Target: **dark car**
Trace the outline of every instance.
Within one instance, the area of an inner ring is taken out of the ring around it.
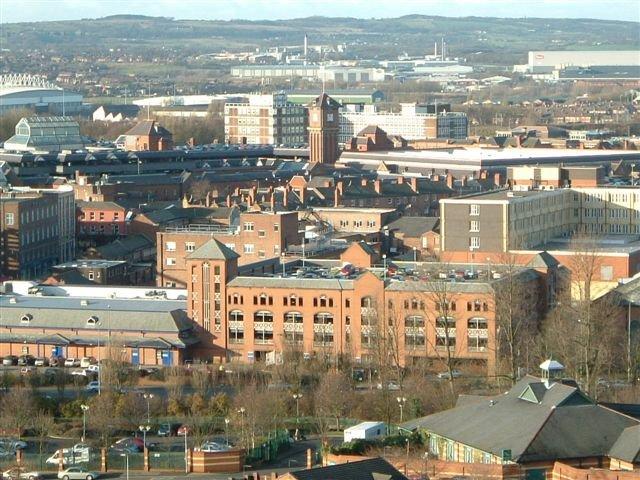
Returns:
[[[22,355],[18,358],[18,362],[17,362],[19,366],[31,366],[35,364],[35,359],[36,358],[31,355]]]
[[[179,425],[170,423],[162,423],[164,424],[160,424],[157,431],[157,435],[163,437],[167,437],[176,435]]]

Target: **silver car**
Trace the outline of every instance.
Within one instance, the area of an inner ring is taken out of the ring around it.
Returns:
[[[86,469],[82,467],[75,466],[66,469],[58,473],[57,478],[63,480],[93,480],[99,478],[99,474],[95,472]]]
[[[23,468],[19,467],[15,467],[10,469],[3,472],[2,477],[3,479],[18,480],[41,480],[43,477],[41,473],[34,471],[28,471]]]

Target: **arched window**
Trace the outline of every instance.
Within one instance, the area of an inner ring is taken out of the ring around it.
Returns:
[[[87,320],[87,326],[89,326],[94,327],[98,325],[99,321],[99,319],[95,316],[90,316]]]
[[[314,315],[314,324],[319,324],[324,325],[329,324],[333,324],[333,315],[329,313],[324,312],[322,313],[318,313]]]
[[[361,302],[361,307],[366,308],[372,308],[373,306],[373,301],[372,297],[368,296],[364,297],[362,297]]]
[[[425,323],[424,319],[425,318],[420,315],[410,315],[406,317],[405,318],[405,326],[408,327],[424,327]]]
[[[487,319],[482,317],[473,317],[468,320],[468,328],[471,329],[487,329],[488,327]]]
[[[244,315],[242,311],[238,310],[233,310],[229,312],[229,320],[232,321],[242,322],[244,319]]]
[[[33,316],[29,313],[22,315],[20,322],[21,322],[21,324],[29,324],[33,318]]]
[[[273,322],[273,313],[269,311],[259,311],[254,313],[254,322]]]
[[[303,323],[303,315],[299,312],[286,312],[284,318],[285,323]]]

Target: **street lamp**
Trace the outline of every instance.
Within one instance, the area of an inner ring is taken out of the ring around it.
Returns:
[[[119,454],[123,457],[125,457],[126,461],[126,480],[129,480],[129,454],[127,453],[121,453],[123,454]]]
[[[286,266],[285,265],[285,252],[282,252],[281,255],[282,273],[282,277],[284,278],[286,274],[285,270]]]
[[[385,254],[382,255],[383,261],[383,279],[386,280],[387,272],[387,261],[386,263],[387,255]]]
[[[143,448],[146,449],[146,433],[150,431],[151,427],[150,425],[141,425],[140,424],[139,429],[143,434]]]
[[[397,401],[400,409],[400,421],[402,424],[403,420],[403,409],[405,404],[407,400],[406,397],[397,397]]]
[[[184,445],[185,465],[185,473],[189,473],[188,449],[188,445],[187,438],[189,429],[188,426],[185,426],[184,431]]]
[[[303,395],[300,393],[297,393],[293,394],[293,399],[295,400],[296,404],[296,423],[299,423],[299,402]]]
[[[417,247],[414,246],[413,248],[413,252],[414,270],[418,271],[417,270]]]
[[[226,443],[227,449],[229,446],[229,434],[228,430],[230,421],[229,417],[224,419],[225,425],[225,431]]]
[[[86,434],[86,413],[89,409],[89,406],[87,405],[82,404],[80,407],[82,411],[83,415],[83,429],[82,442],[86,441],[85,440]]]
[[[151,393],[144,393],[143,396],[147,403],[147,423],[150,424],[150,402],[154,397],[155,396]]]
[[[238,413],[240,413],[241,417],[241,428],[242,440],[244,446],[245,440],[244,421],[244,415],[246,411],[244,407],[240,407],[242,408],[239,408]]]

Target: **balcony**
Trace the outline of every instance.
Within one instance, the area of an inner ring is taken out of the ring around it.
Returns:
[[[274,344],[273,339],[266,339],[258,338],[254,338],[254,344],[259,345],[270,345]]]

